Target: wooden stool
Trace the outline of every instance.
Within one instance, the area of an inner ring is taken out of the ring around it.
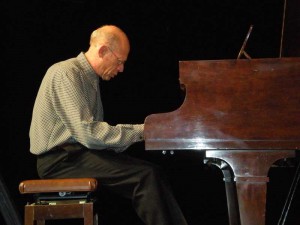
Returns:
[[[95,200],[92,195],[97,188],[98,184],[96,179],[92,178],[69,178],[67,179],[50,179],[26,180],[21,182],[19,186],[19,190],[21,194],[33,194],[36,200],[32,203],[28,203],[25,207],[24,225],[34,225],[34,221],[37,221],[37,225],[45,225],[45,220],[65,219],[84,218],[84,225],[98,225],[98,220],[97,215],[94,211],[94,204]]]

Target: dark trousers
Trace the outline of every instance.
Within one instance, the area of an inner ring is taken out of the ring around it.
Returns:
[[[160,168],[152,163],[126,155],[122,153],[117,153],[107,150],[93,150],[85,148],[77,149],[68,148],[64,149],[59,147],[38,157],[37,164],[38,173],[41,178],[63,178],[92,177],[97,178],[105,188],[122,196],[131,199],[134,209],[143,222],[147,225],[188,225],[172,193],[171,189]]]

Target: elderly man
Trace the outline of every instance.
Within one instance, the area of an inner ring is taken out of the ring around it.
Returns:
[[[144,124],[119,124],[114,127],[103,120],[103,109],[100,95],[99,78],[103,80],[109,80],[123,71],[130,49],[130,43],[125,33],[118,27],[111,25],[105,25],[92,32],[90,40],[90,46],[87,52],[82,52],[76,57],[52,65],[46,73],[39,89],[34,106],[30,130],[30,152],[37,155],[37,168],[40,178],[60,178],[93,177],[99,179],[102,185],[113,192],[132,200],[133,206],[137,214],[146,225],[186,225],[187,223],[172,193],[168,183],[159,167],[149,162],[128,156],[122,152],[135,142],[143,141]]]

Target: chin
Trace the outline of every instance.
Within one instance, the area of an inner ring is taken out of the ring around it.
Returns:
[[[112,76],[108,76],[110,77],[106,77],[106,79],[107,81],[112,79],[114,77]]]
[[[102,80],[105,80],[106,81],[111,79],[111,77],[107,75],[103,76],[101,76]]]

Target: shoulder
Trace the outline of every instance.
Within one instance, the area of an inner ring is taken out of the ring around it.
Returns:
[[[81,65],[77,59],[78,58],[71,58],[54,64],[49,68],[47,72],[49,72],[53,74],[64,74],[69,73],[67,74],[77,73],[81,71],[82,69]]]
[[[46,73],[45,78],[45,79],[49,79],[53,81],[57,81],[57,82],[62,80],[65,79],[77,80],[79,78],[83,71],[83,69],[80,62],[79,62],[77,58],[72,58],[56,63],[49,67],[49,68]]]

